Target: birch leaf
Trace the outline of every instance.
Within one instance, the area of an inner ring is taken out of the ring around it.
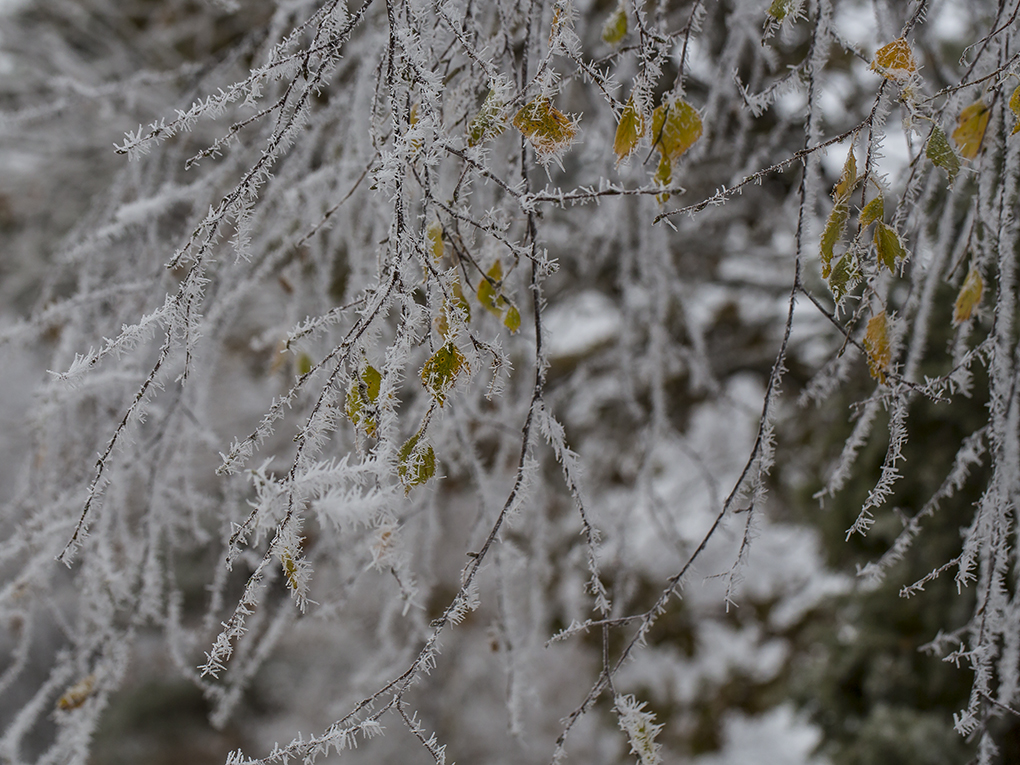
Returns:
[[[360,429],[368,436],[375,436],[378,424],[377,414],[373,410],[378,399],[381,386],[381,374],[374,367],[367,365],[358,378],[352,381],[348,389],[345,405],[345,414],[355,427]]]
[[[637,146],[645,130],[645,119],[635,104],[634,104],[633,94],[628,100],[622,112],[615,136],[613,149],[617,157],[617,163],[629,156]]]
[[[615,45],[622,41],[626,35],[628,30],[628,20],[624,6],[620,3],[604,24],[601,34],[602,40],[609,45]]]
[[[864,208],[860,211],[859,220],[859,225],[862,229],[883,218],[884,214],[884,204],[883,197],[879,195],[866,204]]]
[[[933,129],[926,148],[926,155],[936,166],[941,167],[947,171],[949,178],[950,185],[954,182],[960,168],[960,162],[942,130],[936,125]]]
[[[837,305],[857,283],[860,276],[860,272],[856,262],[850,253],[845,253],[831,270],[828,283]]]
[[[1019,84],[1013,92],[1009,100],[1008,105],[1011,110],[1014,114],[1018,121],[1010,134],[1015,134],[1020,131],[1020,86]]]
[[[419,444],[421,433],[419,430],[400,449],[398,453],[398,475],[405,488],[405,494],[410,492],[411,488],[425,483],[434,476],[436,469],[435,453],[431,445],[423,446]]]
[[[910,79],[917,71],[917,66],[909,44],[904,38],[899,38],[884,46],[877,51],[871,64],[870,68],[889,80],[902,81]]]
[[[844,234],[849,217],[849,205],[843,201],[835,204],[824,229],[821,240],[821,248],[822,274],[823,278],[829,278],[834,247]]]
[[[430,247],[432,253],[435,260],[440,260],[444,254],[444,242],[442,234],[442,226],[439,222],[434,220],[427,225],[426,234]]]
[[[983,101],[979,100],[962,110],[957,120],[957,126],[951,135],[960,150],[960,155],[966,159],[971,159],[975,158],[980,149],[990,116],[990,111]]]
[[[955,301],[953,320],[954,326],[969,320],[974,310],[980,303],[983,292],[983,280],[979,271],[972,265]]]
[[[503,115],[503,110],[505,106],[496,95],[495,91],[490,90],[479,112],[471,121],[468,128],[468,146],[472,147],[499,135],[505,130],[506,124]]]
[[[57,700],[57,708],[64,711],[68,711],[81,707],[92,693],[95,685],[96,677],[93,673],[83,678],[67,689],[63,695]]]
[[[888,334],[887,314],[883,311],[874,316],[868,321],[864,341],[870,375],[880,383],[884,383],[892,361],[891,350]]]
[[[879,222],[876,228],[874,238],[879,263],[887,267],[890,272],[894,272],[897,263],[905,259],[906,255],[898,236],[895,230],[886,224]]]
[[[835,202],[839,202],[846,201],[856,186],[858,181],[856,169],[856,159],[852,145],[845,163],[840,179],[835,186],[833,190],[832,196]]]
[[[773,0],[767,11],[768,15],[777,21],[783,21],[789,14],[793,8],[794,0]]]
[[[443,346],[424,363],[421,373],[421,379],[424,386],[442,407],[445,403],[445,395],[454,384],[461,371],[469,368],[463,354],[451,340]]]
[[[516,306],[511,305],[507,311],[503,322],[505,327],[514,335],[520,328],[521,324],[521,316],[519,311]]]
[[[700,138],[703,132],[703,125],[700,117],[694,108],[682,100],[672,104],[662,104],[654,110],[652,116],[652,135],[654,139],[653,148],[657,148],[663,157],[673,164]]]
[[[540,156],[550,156],[568,147],[576,135],[577,129],[574,121],[551,105],[546,97],[540,96],[524,106],[513,118],[513,125],[524,134]]]
[[[477,289],[477,297],[481,305],[488,311],[497,316],[502,317],[506,300],[500,293],[503,274],[501,263],[498,259],[487,273],[487,278],[481,280]]]

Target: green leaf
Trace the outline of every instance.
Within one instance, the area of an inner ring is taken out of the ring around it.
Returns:
[[[424,386],[442,407],[445,403],[445,395],[454,384],[461,371],[469,368],[463,354],[451,340],[443,346],[425,362],[421,372],[421,379]]]
[[[794,0],[773,0],[766,13],[777,21],[783,21],[793,8]]]
[[[954,326],[967,321],[971,316],[974,310],[980,303],[983,292],[983,281],[980,272],[972,265],[955,301],[953,321]]]
[[[890,272],[894,272],[897,263],[905,259],[906,255],[896,231],[886,224],[879,222],[876,228],[874,237],[879,263],[887,267]]]
[[[653,148],[658,149],[663,158],[674,164],[703,134],[703,122],[694,107],[684,101],[678,101],[672,104],[662,104],[654,110],[652,116],[652,124]]]
[[[479,112],[470,122],[468,128],[468,146],[472,147],[499,135],[505,130],[506,124],[503,112],[505,105],[496,95],[495,91],[490,90]]]
[[[829,278],[831,263],[833,258],[835,245],[843,237],[849,218],[849,204],[845,201],[840,201],[835,204],[823,231],[820,248],[822,265],[822,278]]]
[[[552,155],[567,147],[576,135],[577,129],[574,121],[551,105],[547,98],[540,96],[524,106],[513,118],[513,125],[526,136],[538,155]]]
[[[308,353],[303,352],[297,357],[296,368],[298,376],[303,376],[309,373],[313,367],[313,363],[312,359]]]
[[[405,493],[409,493],[412,487],[424,484],[436,474],[436,461],[434,451],[430,444],[419,445],[421,430],[412,436],[400,449],[398,453],[398,475],[405,488]]]
[[[617,157],[617,163],[629,156],[637,146],[645,130],[645,122],[644,117],[634,102],[633,95],[630,96],[622,112],[615,136],[613,149]]]
[[[610,45],[615,45],[621,41],[625,37],[628,30],[628,21],[625,9],[622,3],[620,3],[604,24],[601,35],[603,41]]]
[[[884,214],[884,206],[883,197],[879,195],[866,204],[864,208],[860,211],[859,220],[859,225],[862,229],[883,218]]]
[[[860,271],[855,260],[849,252],[844,254],[832,269],[829,281],[829,286],[837,305],[859,281]]]
[[[958,158],[940,127],[936,125],[933,129],[926,148],[926,157],[932,161],[936,166],[941,167],[947,171],[949,178],[950,185],[954,182],[961,166]]]

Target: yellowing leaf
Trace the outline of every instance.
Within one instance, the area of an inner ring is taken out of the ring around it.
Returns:
[[[516,333],[519,329],[521,325],[521,316],[519,311],[516,307],[511,305],[507,311],[506,315],[504,318],[504,325],[512,333]]]
[[[966,159],[973,159],[979,152],[990,116],[990,111],[983,101],[979,100],[962,110],[957,120],[957,126],[951,135],[960,150],[960,155]]]
[[[496,95],[494,91],[490,90],[479,112],[471,121],[468,128],[468,145],[472,147],[499,135],[505,130],[506,124],[503,115],[503,110],[505,106]]]
[[[431,247],[432,254],[435,260],[440,260],[444,254],[444,243],[442,233],[442,225],[437,221],[431,221],[427,227],[426,231],[426,235]]]
[[[663,158],[674,164],[700,138],[703,132],[702,121],[695,108],[683,101],[670,104],[662,104],[654,110],[652,116],[652,124],[653,148],[658,149]]]
[[[297,357],[296,367],[298,375],[303,376],[309,373],[313,366],[313,361],[309,354],[303,352]]]
[[[634,103],[632,95],[628,100],[621,114],[614,141],[614,149],[618,163],[630,155],[637,146],[645,130],[645,122],[644,117]]]
[[[503,275],[501,262],[497,260],[487,273],[487,278],[481,280],[477,289],[477,297],[481,305],[487,310],[495,315],[502,317],[503,311],[506,301],[500,293]]]
[[[294,557],[289,550],[284,550],[280,557],[281,564],[289,587],[292,591],[297,592],[302,589],[299,577],[299,569]]]
[[[1018,85],[1009,99],[1008,106],[1014,114],[1018,121],[1011,134],[1015,134],[1020,131],[1020,85]]]
[[[909,44],[904,38],[899,38],[879,49],[876,53],[870,68],[889,80],[903,81],[907,80],[917,72],[917,66]]]
[[[360,376],[351,383],[348,389],[345,405],[345,413],[350,421],[368,436],[375,436],[378,424],[378,417],[374,406],[378,399],[381,385],[381,374],[373,366],[367,365]]]
[[[979,271],[972,266],[962,286],[955,302],[953,320],[953,324],[957,325],[968,320],[971,316],[974,310],[980,303],[983,292],[983,280]]]
[[[822,265],[822,278],[829,278],[834,247],[844,234],[849,217],[849,205],[844,201],[836,203],[828,219],[822,235],[820,248]]]
[[[897,263],[905,258],[906,254],[895,230],[886,224],[879,222],[875,231],[874,240],[877,251],[878,262],[888,268],[890,272],[894,272]]]
[[[421,372],[421,379],[424,386],[442,407],[445,402],[445,395],[454,384],[461,371],[469,368],[463,354],[451,340],[443,346],[425,362]]]
[[[864,208],[860,211],[859,220],[859,225],[862,229],[883,218],[884,214],[884,206],[883,197],[879,195],[866,204]]]
[[[419,444],[421,434],[419,430],[401,448],[398,453],[398,475],[405,488],[405,493],[409,493],[411,488],[426,483],[436,472],[436,462],[433,448],[429,445],[423,445]]]
[[[936,125],[933,129],[926,148],[926,155],[936,166],[941,167],[947,171],[951,185],[954,181],[960,169],[960,162],[942,130]]]
[[[76,683],[66,690],[64,694],[59,698],[56,705],[58,709],[65,711],[73,710],[83,705],[92,692],[94,688],[96,678],[94,674],[90,674],[76,682]]]
[[[847,200],[857,184],[856,160],[853,147],[852,145],[845,163],[840,179],[835,186],[833,190],[832,196],[835,202],[844,202]]]
[[[628,21],[624,6],[621,2],[609,17],[603,27],[601,35],[603,41],[610,45],[615,45],[621,41],[625,36],[628,30]]]
[[[892,361],[892,356],[888,333],[888,326],[886,312],[882,311],[871,318],[867,323],[864,342],[870,375],[880,383],[884,383]]]
[[[577,131],[574,121],[558,110],[545,97],[539,96],[524,106],[513,118],[513,125],[527,137],[539,156],[553,155],[568,146],[576,135]]]

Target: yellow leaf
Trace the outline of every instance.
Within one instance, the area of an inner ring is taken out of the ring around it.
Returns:
[[[503,113],[505,105],[497,97],[495,91],[490,90],[479,112],[471,121],[468,128],[468,145],[472,147],[501,134],[505,129],[506,125]]]
[[[874,240],[876,246],[878,262],[888,268],[890,272],[894,272],[897,263],[905,258],[906,254],[895,230],[880,221],[875,229]]]
[[[294,557],[289,550],[284,550],[280,557],[281,564],[289,587],[293,592],[298,592],[301,587],[301,584],[298,577],[299,569]]]
[[[886,312],[882,311],[871,318],[867,324],[864,342],[870,375],[881,383],[884,383],[892,361],[892,356],[888,333],[888,326]]]
[[[917,71],[917,66],[909,44],[904,38],[899,38],[879,49],[876,53],[870,68],[889,80],[904,81],[910,79]]]
[[[864,208],[860,211],[859,220],[859,225],[862,229],[883,218],[884,214],[884,206],[883,197],[879,195],[866,204]]]
[[[57,708],[64,711],[73,710],[83,705],[92,692],[94,688],[96,678],[94,674],[90,674],[77,682],[65,691],[65,693],[57,700]]]
[[[519,311],[516,307],[511,305],[507,311],[504,321],[504,325],[512,333],[516,333],[519,329],[521,325],[521,316]]]
[[[844,201],[836,203],[828,219],[822,235],[820,248],[822,265],[822,278],[829,278],[834,247],[844,234],[849,217],[849,205]]]
[[[653,111],[652,124],[653,148],[658,149],[663,158],[674,164],[703,134],[703,123],[695,108],[683,101],[678,101],[672,104],[662,104]]]
[[[501,263],[498,259],[488,272],[487,277],[481,280],[477,289],[477,297],[481,305],[492,314],[502,317],[506,300],[501,294],[502,279],[503,275]]]
[[[434,451],[431,445],[420,445],[421,430],[412,436],[401,448],[398,453],[398,474],[405,488],[405,493],[409,493],[414,486],[425,484],[436,472],[436,463]]]
[[[443,346],[425,362],[421,372],[421,379],[424,386],[442,407],[445,403],[445,395],[454,384],[458,375],[463,370],[470,370],[467,361],[462,353],[451,340]]]
[[[575,122],[558,110],[544,96],[539,96],[524,106],[513,118],[513,125],[527,137],[539,156],[550,156],[569,146],[578,131]]]
[[[832,197],[835,202],[845,202],[857,185],[856,160],[853,147],[852,145],[845,163],[840,179],[835,186],[833,190]]]
[[[960,155],[966,159],[973,159],[979,152],[990,116],[990,111],[983,101],[979,100],[962,110],[957,120],[957,126],[951,135],[960,150]]]
[[[628,20],[622,1],[608,18],[603,27],[601,35],[603,41],[610,45],[615,45],[621,41],[625,37],[628,30]]]
[[[926,156],[937,166],[941,167],[947,171],[951,185],[954,181],[960,169],[960,162],[942,130],[936,125],[933,129],[926,148]]]
[[[621,114],[614,141],[614,151],[617,157],[617,163],[629,156],[637,146],[645,130],[645,122],[644,117],[636,106],[632,95],[628,100]]]
[[[1020,131],[1020,85],[1018,85],[1011,96],[1008,103],[1009,107],[1016,117],[1018,121],[1011,134],[1015,134]]]
[[[432,253],[435,260],[440,260],[444,254],[444,243],[442,233],[442,225],[437,221],[431,221],[427,227],[426,234],[428,240],[431,246]]]
[[[971,316],[975,308],[979,305],[983,292],[983,280],[979,271],[972,266],[962,286],[955,302],[953,321],[954,326],[967,321]]]

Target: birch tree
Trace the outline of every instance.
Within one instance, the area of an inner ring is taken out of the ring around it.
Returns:
[[[95,730],[138,664],[152,658],[202,692],[213,727],[235,725],[253,688],[293,710],[278,744],[232,752],[229,765],[326,759],[665,762],[690,754],[681,713],[671,717],[687,671],[670,622],[711,613],[720,625],[743,603],[782,601],[792,621],[830,592],[887,579],[936,518],[951,514],[964,533],[952,555],[918,581],[902,581],[903,598],[920,597],[932,581],[951,577],[973,613],[931,635],[931,648],[968,675],[973,690],[950,724],[984,763],[996,762],[1002,724],[1020,709],[1020,620],[1016,594],[1015,507],[1019,486],[1017,259],[1018,3],[974,2],[497,0],[85,3],[0,6],[11,273],[0,341],[12,386],[3,523],[4,724],[0,760],[86,763]],[[869,443],[885,454],[845,536],[865,538],[877,523],[899,524],[889,546],[860,568],[858,585],[827,574],[806,532],[791,531],[781,497],[818,481],[821,507],[847,494]],[[982,412],[922,501],[903,500],[902,480],[929,467],[904,457],[927,418],[946,418],[977,401]],[[806,422],[851,423],[830,465],[784,441]],[[700,626],[698,656],[735,645]],[[750,637],[756,663],[770,646]],[[976,503],[960,490],[980,478]]]

